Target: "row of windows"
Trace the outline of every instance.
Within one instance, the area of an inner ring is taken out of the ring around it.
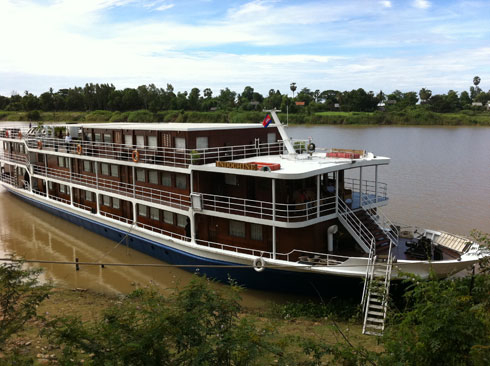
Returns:
[[[161,172],[154,170],[149,170],[137,168],[136,171],[136,182],[147,182],[153,184],[160,184],[166,187],[172,187],[173,185],[171,172]],[[175,173],[175,187],[179,189],[187,189],[187,175],[183,174]]]
[[[151,136],[135,135],[136,141],[135,142],[136,147],[141,148],[147,147],[152,148],[158,148],[158,143],[157,136]],[[95,133],[93,136],[92,133],[86,133],[85,135],[86,139],[92,141],[109,143],[113,143],[112,134],[108,133]],[[196,148],[201,149],[208,148],[208,137],[196,137]],[[175,137],[175,148],[180,149],[186,149],[186,142],[185,138],[181,137]],[[133,134],[125,134],[124,137],[124,145],[131,147],[134,145],[133,140]],[[170,134],[163,134],[163,147],[171,147],[170,140],[171,142],[171,138]]]
[[[48,186],[49,190],[54,190],[55,184],[57,184],[59,188],[59,192],[65,194],[70,195],[70,187],[66,185],[54,183],[51,181],[49,181]]]
[[[110,207],[111,207],[114,209],[120,209],[120,199],[106,195],[101,195],[102,202],[101,202],[103,206]]]
[[[246,234],[246,226],[245,222],[230,220],[229,225],[229,235],[234,237],[241,238],[245,238]],[[263,240],[263,234],[262,225],[252,223],[250,226],[250,235],[252,240],[256,240],[261,241]]]
[[[15,143],[11,144],[12,148],[11,151],[14,152],[22,153],[26,153],[25,146],[24,144],[20,143]],[[8,146],[9,143],[8,142],[4,142],[3,145],[4,151],[9,151]]]
[[[187,222],[187,216],[179,214],[175,214],[169,211],[160,210],[154,207],[150,207],[145,205],[138,204],[138,215],[141,217],[148,217],[153,220],[158,221],[162,221],[167,224],[175,225],[175,215],[176,217],[176,222],[177,226],[184,228]]]

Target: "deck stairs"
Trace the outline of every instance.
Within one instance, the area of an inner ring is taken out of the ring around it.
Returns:
[[[368,267],[364,288],[363,299],[364,320],[363,325],[363,334],[379,336],[382,336],[384,331],[388,305],[389,294],[391,273],[393,260],[392,261],[391,250],[389,250],[388,256],[379,257],[374,255]]]
[[[359,209],[354,212],[350,209],[348,205],[339,198],[338,201],[338,217],[340,222],[352,236],[360,246],[368,255],[364,285],[361,304],[362,304],[364,313],[363,334],[381,336],[384,330],[388,303],[390,282],[393,260],[392,251],[392,247],[397,243],[398,231],[393,227],[386,228],[380,225],[379,219],[380,215],[369,210]],[[380,255],[376,252],[387,252],[387,255]]]

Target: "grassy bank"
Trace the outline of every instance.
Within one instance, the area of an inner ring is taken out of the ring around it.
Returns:
[[[48,298],[42,302],[37,311],[42,318],[28,321],[24,330],[11,338],[4,353],[8,354],[17,350],[21,355],[35,359],[35,365],[55,364],[62,354],[62,347],[49,341],[48,338],[40,336],[40,330],[56,318],[65,317],[78,317],[85,322],[91,322],[102,320],[104,312],[120,305],[124,300],[123,296],[108,295],[80,289],[61,289],[53,288]],[[264,329],[274,329],[274,333],[287,338],[292,338],[306,335],[322,340],[327,344],[336,344],[339,340],[339,329],[346,335],[353,344],[357,344],[376,352],[382,351],[382,347],[378,345],[375,338],[362,335],[362,327],[359,321],[341,319],[334,314],[318,317],[318,312],[321,306],[300,304],[275,305],[271,303],[270,307],[261,311],[254,309],[242,309],[238,317],[243,321],[250,322],[256,324]],[[90,354],[78,354],[78,361],[72,364],[80,364],[89,361]],[[265,364],[274,364],[274,358],[263,360]],[[289,349],[295,345],[288,344]],[[0,362],[3,357],[0,351]]]
[[[147,110],[124,112],[100,110],[88,112],[72,112],[68,111],[56,112],[18,112],[0,111],[0,121],[25,121],[56,122],[187,122],[228,123],[245,123],[260,122],[264,117],[264,112],[226,111],[204,112],[171,110],[153,113]],[[322,112],[310,115],[304,114],[291,114],[279,113],[280,120],[284,123],[288,120],[290,124],[299,125],[307,124],[316,125],[433,125],[456,126],[490,126],[490,111],[482,111],[464,110],[457,113],[436,113],[420,108],[413,108],[400,111],[352,112]]]

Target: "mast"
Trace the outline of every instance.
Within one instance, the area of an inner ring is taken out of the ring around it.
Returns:
[[[289,155],[296,155],[296,152],[290,139],[284,127],[280,121],[276,113],[276,112],[280,112],[280,110],[270,109],[272,110],[264,110],[264,112],[266,112],[270,113],[275,125],[276,126],[287,149]]]

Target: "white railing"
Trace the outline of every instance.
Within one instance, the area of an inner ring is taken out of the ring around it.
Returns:
[[[364,246],[365,251],[369,253],[375,245],[375,239],[373,235],[370,231],[361,221],[355,214],[348,206],[344,201],[339,198],[338,201],[338,212],[339,218],[342,223],[351,234],[361,246]]]
[[[373,196],[378,199],[385,200],[387,197],[387,184],[382,182],[377,182],[369,180],[364,180],[360,181],[359,179],[351,178],[344,178],[344,188],[352,190],[354,192],[362,192],[363,197],[368,195]]]
[[[260,219],[273,220],[274,216],[274,208],[275,208],[275,217],[276,221],[290,222],[307,221],[318,217],[335,213],[335,197],[324,198],[320,199],[320,209],[318,210],[316,200],[295,204],[288,204],[276,203],[275,206],[272,202],[262,201],[207,194],[202,194],[203,209],[218,212],[243,216],[255,217]]]
[[[26,165],[29,164],[29,160],[26,154],[11,152],[6,152],[0,151],[0,160],[2,160],[15,163],[20,164]]]
[[[70,173],[69,171],[51,168],[47,168],[41,165],[33,165],[33,173],[48,178],[53,178],[68,182],[82,185],[86,187],[119,194],[125,196],[139,199],[154,203],[161,204],[182,209],[186,209],[190,207],[190,196],[153,188],[140,186],[132,184],[76,173]]]
[[[17,188],[21,188],[21,186],[18,182],[16,177],[11,175],[7,173],[1,173],[0,176],[0,180],[4,183],[10,184],[11,185]]]
[[[271,143],[262,143],[246,145],[215,147],[203,149],[184,149],[130,145],[110,143],[90,141],[74,140],[70,143],[66,143],[64,139],[48,137],[31,137],[27,139],[27,144],[30,149],[39,150],[46,150],[109,159],[132,161],[150,164],[162,165],[180,167],[187,167],[191,164],[202,164],[253,157],[283,154],[283,141]]]
[[[89,206],[81,204],[82,203],[73,202],[73,206],[74,206],[81,209],[92,212],[93,208]]]
[[[384,214],[380,208],[377,208],[375,213],[372,209],[365,209],[365,211],[378,226],[379,226],[392,242],[391,244],[396,246],[398,244],[399,236],[399,231],[395,224]],[[361,201],[361,207],[365,206],[369,206],[375,203],[374,199],[364,196]]]
[[[100,215],[107,217],[111,219],[123,222],[127,224],[133,224],[134,222],[132,219],[124,217],[117,215],[104,211],[100,210]]]

